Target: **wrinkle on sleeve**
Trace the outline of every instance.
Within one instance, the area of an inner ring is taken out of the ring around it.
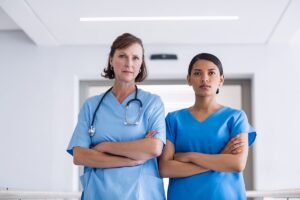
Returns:
[[[86,101],[82,107],[81,106],[80,112],[78,116],[78,121],[68,146],[67,151],[69,154],[73,156],[73,148],[78,146],[79,147],[89,148],[91,144],[91,139],[88,133],[89,126],[90,122],[90,110],[87,102]]]
[[[254,142],[256,138],[256,132],[253,127],[249,124],[247,117],[244,111],[240,111],[240,112],[234,115],[234,119],[231,131],[231,138],[232,138],[241,133],[248,133],[248,145],[251,146]]]

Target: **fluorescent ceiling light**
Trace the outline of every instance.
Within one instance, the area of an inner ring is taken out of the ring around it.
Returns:
[[[239,18],[239,16],[170,16],[168,17],[84,17],[80,18],[80,21],[85,22],[91,22],[95,21],[104,22],[112,22],[131,21],[192,21],[211,20],[238,20]]]

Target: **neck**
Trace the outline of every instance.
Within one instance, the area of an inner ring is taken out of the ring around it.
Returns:
[[[202,97],[196,96],[195,104],[191,107],[191,109],[197,112],[212,112],[220,108],[220,105],[216,102],[216,98],[214,97]]]
[[[133,92],[135,92],[135,84],[133,83],[123,84],[125,83],[120,84],[116,82],[115,82],[112,89],[112,93],[113,93],[120,103],[122,103],[125,99],[127,97]]]

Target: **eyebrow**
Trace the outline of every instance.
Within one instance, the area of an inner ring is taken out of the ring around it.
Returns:
[[[218,69],[215,68],[210,68],[212,69],[208,69],[208,71],[214,71]],[[196,68],[197,69],[194,68],[193,70],[196,71],[204,71],[200,69],[198,69]]]
[[[119,51],[119,54],[122,54],[129,55],[125,53],[126,52]],[[140,57],[142,56],[136,55],[138,54],[133,54],[133,56]]]

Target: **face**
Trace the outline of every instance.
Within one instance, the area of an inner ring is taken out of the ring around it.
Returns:
[[[223,84],[224,80],[224,76],[220,74],[218,67],[212,62],[207,60],[199,60],[194,63],[194,64],[192,68],[191,75],[188,75],[187,80],[190,86],[192,86],[196,94],[196,95],[203,96],[209,96],[216,95],[217,88],[221,87]]]
[[[110,58],[110,65],[113,67],[116,81],[126,82],[127,83],[134,82],[140,70],[142,64],[143,54],[143,50],[141,46],[136,43],[124,49],[116,49],[114,54],[112,58]]]

